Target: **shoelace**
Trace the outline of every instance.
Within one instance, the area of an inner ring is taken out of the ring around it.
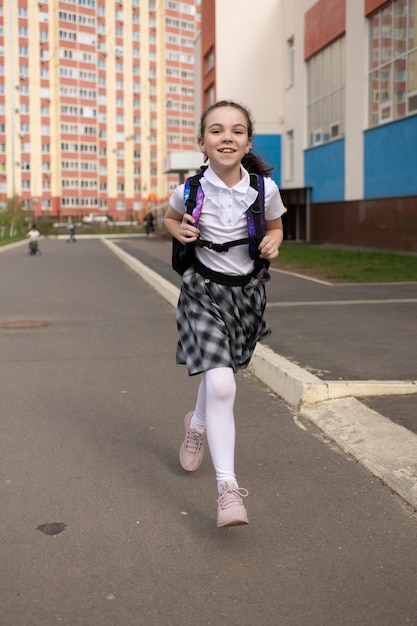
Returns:
[[[249,492],[244,488],[239,488],[234,485],[227,484],[227,487],[223,487],[223,490],[218,499],[218,503],[223,510],[232,506],[236,506],[236,504],[243,505],[242,497],[247,497]]]
[[[186,450],[192,453],[197,454],[203,445],[204,441],[204,435],[199,433],[194,430],[187,430],[186,446]]]

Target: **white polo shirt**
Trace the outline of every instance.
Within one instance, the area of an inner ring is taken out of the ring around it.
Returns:
[[[246,211],[253,203],[257,196],[257,191],[250,186],[250,177],[248,172],[241,166],[242,178],[234,187],[228,188],[209,166],[201,180],[201,184],[205,198],[198,226],[201,239],[208,240],[214,243],[222,243],[247,237],[248,233]],[[254,262],[249,256],[249,245],[242,245],[231,248],[228,252],[219,253],[209,249],[196,247],[196,256],[204,265],[217,272],[234,275],[247,275],[253,270]],[[265,220],[273,220],[280,217],[285,211],[278,187],[271,178],[265,177]],[[180,214],[185,214],[184,197],[184,183],[176,188],[170,200],[170,206]]]

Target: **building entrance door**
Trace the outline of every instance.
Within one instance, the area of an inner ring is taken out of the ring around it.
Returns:
[[[291,241],[309,241],[309,216],[310,212],[309,197],[310,197],[309,188],[297,188],[293,189],[280,189],[282,199],[287,211],[283,216],[284,239]]]

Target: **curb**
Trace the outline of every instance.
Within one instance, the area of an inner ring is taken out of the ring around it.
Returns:
[[[314,424],[331,440],[346,453],[350,455],[397,494],[412,507],[417,510],[417,435],[362,404],[357,398],[374,395],[392,395],[417,394],[417,381],[324,381],[284,358],[266,346],[258,344],[248,368],[256,377],[304,417]],[[117,256],[151,286],[175,308],[177,304],[179,289],[145,265],[118,247],[115,242],[102,238],[103,243]]]
[[[129,267],[138,274],[151,286],[166,300],[175,308],[177,305],[179,294],[179,289],[174,285],[162,277],[154,271],[126,252],[117,246],[117,241],[111,240],[106,238],[102,238],[102,242]]]
[[[4,252],[11,249],[19,247],[25,244],[28,245],[28,239],[24,239],[19,241],[4,245],[5,246],[0,246],[0,253]]]
[[[324,381],[282,357],[266,346],[258,344],[249,366],[250,371],[294,408],[299,409],[304,406],[347,397],[365,397],[383,395],[408,395],[417,394],[417,381],[413,380],[407,381],[380,381],[376,380],[362,381]]]
[[[301,409],[301,415],[311,421],[330,439],[372,473],[410,505],[417,510],[417,435],[394,423],[385,417],[364,405],[355,398],[346,398],[338,400],[332,400]]]

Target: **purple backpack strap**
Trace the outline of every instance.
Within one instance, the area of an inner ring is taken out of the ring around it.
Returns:
[[[250,176],[250,185],[259,193],[253,204],[249,208],[246,213],[247,217],[248,233],[249,237],[255,239],[255,243],[249,243],[249,253],[251,258],[255,260],[259,259],[258,245],[264,236],[266,231],[265,216],[264,206],[265,202],[264,177],[261,175],[251,173]]]
[[[195,220],[193,225],[197,227],[199,221],[204,200],[204,193],[200,183],[200,178],[204,175],[204,171],[201,172],[187,179],[184,186],[184,202],[188,214],[192,215]]]

